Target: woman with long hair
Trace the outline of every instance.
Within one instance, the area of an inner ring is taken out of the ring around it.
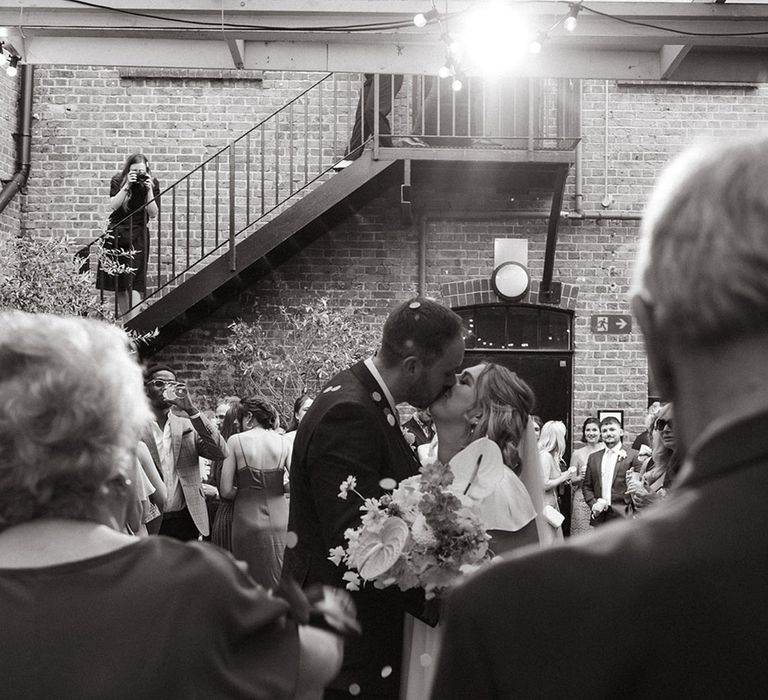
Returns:
[[[627,483],[627,490],[632,500],[632,506],[636,513],[664,498],[670,489],[682,463],[682,457],[678,449],[673,424],[673,407],[670,402],[660,406],[652,426],[651,433],[652,456],[639,471],[628,470],[626,477]]]
[[[279,584],[287,535],[288,507],[284,494],[284,477],[291,444],[276,430],[278,415],[274,407],[262,398],[253,396],[245,399],[237,406],[236,417],[243,431],[228,438],[229,453],[222,466],[220,482],[220,493],[223,497],[235,500],[232,527],[232,551],[236,558],[247,562],[251,576],[266,588],[274,588]]]
[[[586,504],[581,487],[586,470],[588,457],[594,452],[603,448],[601,437],[599,421],[590,415],[584,422],[582,428],[582,438],[583,446],[573,451],[571,456],[570,465],[576,472],[571,481],[572,487],[572,501],[570,531],[571,536],[588,532],[591,528],[590,523],[591,510]]]
[[[560,467],[565,449],[566,427],[562,421],[547,421],[542,427],[538,444],[542,472],[544,480],[544,504],[549,506],[559,511],[557,496],[557,487],[571,480],[576,472],[575,468],[569,468],[562,472]],[[562,537],[562,531],[558,526],[557,531],[557,538]]]
[[[234,503],[232,499],[223,497],[220,490],[223,460],[212,462],[209,482],[219,490],[219,500],[211,527],[211,542],[228,551],[232,551],[232,525],[234,510]],[[231,399],[219,428],[220,434],[225,441],[232,436],[241,432],[241,427],[238,417],[240,413],[240,399]]]
[[[123,314],[140,303],[146,293],[146,274],[149,255],[149,220],[157,217],[160,189],[158,179],[153,177],[147,157],[141,153],[134,153],[127,158],[121,171],[110,179],[110,211],[108,233],[104,246],[104,253],[97,279],[97,286],[103,290],[116,291],[119,314]]]
[[[531,388],[513,371],[494,363],[483,363],[465,369],[458,377],[455,385],[430,406],[436,432],[433,441],[417,448],[422,465],[437,462],[454,471],[455,478],[451,487],[472,500],[472,509],[484,524],[491,536],[490,549],[498,556],[523,546],[550,542],[552,529],[542,518],[543,487],[531,414],[535,399]],[[435,657],[439,646],[439,633],[418,620],[407,616],[401,696],[407,700],[418,700],[429,697],[433,666],[423,666],[420,661],[424,654]],[[460,477],[458,463],[466,452],[482,442],[486,437],[497,445],[502,458],[499,464],[476,463],[489,473],[492,488],[483,489],[483,474]],[[480,486],[480,497],[472,498],[474,485]]]

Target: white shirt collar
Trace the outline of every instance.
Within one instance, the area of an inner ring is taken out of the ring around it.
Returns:
[[[371,356],[364,361],[365,366],[370,372],[382,391],[387,400],[394,415],[397,416],[396,404],[391,393],[376,367]]]

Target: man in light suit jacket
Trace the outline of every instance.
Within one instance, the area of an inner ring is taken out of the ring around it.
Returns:
[[[433,699],[445,700],[567,697],[571,700],[610,698],[653,700],[657,698],[762,698],[768,687],[768,597],[765,590],[768,579],[768,362],[768,234],[768,135],[758,134],[735,144],[710,139],[680,156],[659,182],[644,216],[632,307],[644,335],[649,365],[663,399],[674,402],[676,439],[687,456],[671,493],[637,520],[618,521],[561,546],[529,552],[477,574],[449,597]],[[552,655],[570,630],[582,631],[578,653]]]
[[[582,488],[585,500],[591,511],[590,523],[595,526],[617,518],[629,517],[631,499],[626,493],[626,473],[628,469],[639,468],[641,464],[636,450],[622,447],[624,432],[618,420],[614,417],[605,417],[600,424],[602,440],[605,447],[589,456]]]
[[[455,313],[431,300],[416,298],[397,306],[385,323],[380,349],[375,356],[344,371],[332,378],[315,400],[298,427],[291,462],[289,530],[298,534],[297,546],[286,550],[282,576],[295,579],[300,585],[323,584],[345,587],[345,569],[329,561],[329,549],[345,545],[344,530],[360,525],[360,500],[351,492],[345,501],[338,497],[341,483],[351,476],[357,478],[356,490],[367,498],[383,496],[382,479],[398,482],[417,473],[420,466],[401,432],[396,404],[404,401],[423,409],[454,384],[464,353],[461,319]],[[423,591],[400,592],[396,586],[380,590],[369,584],[353,594],[363,635],[346,643],[343,668],[326,692],[325,698],[347,698],[355,687],[363,698],[398,699],[405,610],[422,617],[424,606]]]
[[[214,425],[197,410],[192,403],[185,385],[177,382],[175,370],[163,365],[155,365],[145,370],[145,388],[155,419],[145,430],[142,440],[147,446],[167,489],[167,501],[158,533],[186,541],[209,535],[210,525],[199,465],[199,456],[214,460],[223,460],[229,452],[226,444]],[[182,417],[171,411],[173,406],[187,415]],[[156,526],[147,529],[156,532]]]

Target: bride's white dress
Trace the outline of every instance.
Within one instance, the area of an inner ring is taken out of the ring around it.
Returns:
[[[532,521],[542,509],[537,509],[526,485],[504,464],[498,446],[487,438],[479,438],[451,459],[448,466],[454,472],[454,481],[450,488],[458,495],[463,493],[473,501],[472,509],[488,529],[516,532]],[[406,615],[400,699],[405,700],[428,700],[440,646],[441,626],[431,627],[410,615]],[[435,438],[432,443],[418,447],[421,464],[432,464],[437,461],[437,444]],[[538,464],[530,466],[539,469]]]

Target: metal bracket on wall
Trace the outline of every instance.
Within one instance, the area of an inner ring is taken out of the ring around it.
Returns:
[[[411,225],[413,221],[411,194],[411,161],[407,159],[403,161],[403,182],[400,188],[400,203],[401,223],[404,225]]]
[[[548,288],[540,288],[539,293],[539,302],[545,304],[559,305],[561,301],[562,287],[562,282],[550,282],[550,283]]]

